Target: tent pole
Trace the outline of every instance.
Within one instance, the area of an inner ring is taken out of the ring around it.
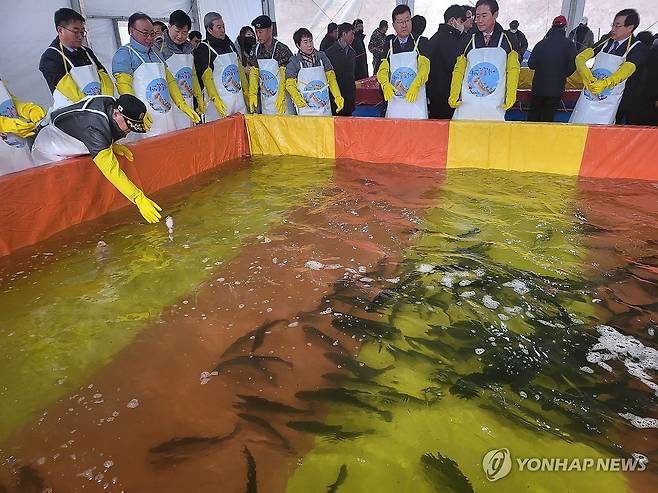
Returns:
[[[71,0],[70,3],[72,9],[78,12],[87,20],[85,0]],[[87,32],[87,35],[84,41],[84,44],[91,49],[93,49],[92,42],[89,35],[89,32]]]
[[[567,33],[571,32],[580,22],[583,16],[586,0],[563,0],[562,5],[561,13],[567,18]]]

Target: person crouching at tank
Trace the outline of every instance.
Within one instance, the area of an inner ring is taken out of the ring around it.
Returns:
[[[36,165],[44,164],[77,156],[91,155],[94,162],[105,177],[129,200],[136,205],[144,218],[151,224],[159,221],[161,208],[132,183],[119,166],[117,155],[123,156],[129,161],[133,161],[133,153],[125,146],[115,141],[125,138],[131,131],[142,134],[147,132],[151,121],[148,117],[144,103],[133,95],[125,94],[116,99],[109,96],[90,96],[74,104],[60,108],[50,115],[50,122],[39,129],[32,148],[32,158]]]
[[[323,51],[317,51],[314,46],[312,33],[307,28],[301,28],[294,33],[293,39],[299,51],[291,57],[286,68],[286,88],[292,99],[299,115],[331,116],[331,106],[329,96],[329,91],[333,96],[337,111],[343,110],[344,102],[331,61]]]

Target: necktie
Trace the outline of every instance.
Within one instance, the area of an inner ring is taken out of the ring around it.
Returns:
[[[485,45],[488,46],[490,41],[492,37],[492,34],[484,34]]]
[[[610,54],[614,54],[617,50],[619,46],[619,42],[618,41],[614,41],[609,51]]]

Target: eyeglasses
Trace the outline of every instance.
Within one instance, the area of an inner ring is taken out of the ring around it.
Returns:
[[[404,25],[409,24],[411,23],[411,19],[400,19],[402,20],[397,20],[396,19],[395,24],[400,25]]]
[[[616,28],[620,28],[627,27],[623,24],[617,23],[613,23],[612,22],[611,27]]]
[[[142,31],[133,27],[132,29],[140,33],[144,36],[148,38],[151,37],[155,37],[157,33],[155,31],[151,31],[147,32],[148,31]]]
[[[88,31],[86,30],[72,30],[64,26],[58,26],[72,33],[77,36],[85,37],[88,33]]]

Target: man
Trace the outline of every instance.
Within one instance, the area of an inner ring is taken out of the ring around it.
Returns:
[[[153,28],[155,32],[155,40],[157,41],[161,40],[164,34],[164,33],[167,29],[167,27],[165,23],[161,21],[154,21],[153,24]]]
[[[209,12],[204,17],[204,26],[206,30],[206,41],[202,42],[194,53],[194,61],[197,74],[201,74],[204,87],[209,100],[212,104],[208,109],[206,116],[207,121],[211,121],[238,113],[247,114],[247,109],[244,94],[247,90],[248,84],[243,65],[238,57],[238,51],[233,43],[226,34],[225,24],[221,15],[216,12]]]
[[[388,46],[387,36],[388,26],[388,22],[385,20],[381,20],[379,24],[378,28],[373,31],[368,46],[368,50],[373,54],[373,63],[374,73],[376,74],[379,68],[379,66],[382,60],[386,55]]]
[[[338,37],[338,26],[335,22],[328,23],[327,33],[321,41],[320,46],[320,51],[326,51],[329,47],[335,43]]]
[[[658,126],[658,44],[654,44],[650,50],[647,60],[644,66],[643,74],[636,87],[634,93],[633,104],[626,112],[626,123],[633,125],[645,125]]]
[[[569,33],[569,40],[573,42],[575,45],[577,53],[580,53],[585,50],[594,46],[594,34],[588,26],[588,17],[583,17],[578,26]]]
[[[509,25],[510,29],[506,32],[513,45],[515,50],[518,54],[521,62],[528,48],[528,41],[524,33],[517,28],[519,28],[519,24],[518,20],[513,20]]]
[[[470,5],[462,5],[466,13],[466,21],[464,25],[464,33],[468,35],[476,34],[478,28],[474,25],[475,13],[475,8]]]
[[[461,5],[451,5],[444,13],[444,23],[440,25],[437,31],[429,40],[430,73],[427,85],[427,92],[430,103],[429,108],[429,118],[434,119],[451,119],[455,110],[447,104],[450,93],[450,83],[453,71],[457,58],[463,53],[466,40],[463,34],[468,23],[467,11]]]
[[[356,63],[355,74],[356,80],[361,80],[369,77],[367,57],[365,42],[364,25],[362,19],[356,19],[353,23],[355,37],[352,46],[356,54]]]
[[[33,103],[20,101],[9,92],[2,79],[0,79],[0,176],[31,167],[33,163],[30,155],[29,146],[26,139],[34,135],[36,125],[45,115],[45,111],[39,106]]]
[[[192,46],[194,50],[198,47],[202,40],[202,36],[200,32],[198,31],[190,31],[188,38]]]
[[[91,49],[81,46],[86,34],[84,17],[74,10],[67,8],[61,8],[54,13],[54,20],[57,32],[57,37],[43,53],[40,60],[39,69],[43,75],[53,96],[53,109],[68,105],[78,101],[87,96],[100,94],[114,95],[114,86],[110,77]]]
[[[154,40],[156,35],[151,18],[146,14],[137,12],[131,15],[128,21],[130,40],[128,44],[119,48],[112,58],[112,69],[119,94],[131,94],[137,96],[148,108],[153,121],[146,136],[153,136],[176,130],[176,122],[175,115],[172,109],[172,101],[192,122],[196,123],[200,122],[200,117],[187,103],[181,93],[176,79],[167,67],[164,58],[154,46]]]
[[[174,76],[182,96],[188,106],[192,108],[196,107],[200,113],[204,113],[205,106],[201,89],[195,68],[192,43],[186,39],[192,24],[191,19],[183,10],[176,10],[170,15],[169,24],[161,39],[155,39],[155,46],[166,61],[168,68]],[[184,129],[192,126],[192,122],[188,116],[177,108],[174,108],[174,114],[177,129]]]
[[[385,99],[388,103],[386,114],[386,118],[397,118],[428,119],[428,111],[425,85],[428,79],[430,68],[430,61],[427,57],[428,53],[427,39],[416,39],[412,34],[412,20],[410,8],[406,5],[397,5],[392,12],[393,26],[396,34],[390,42],[387,56],[382,62],[377,73],[377,79],[381,86]]]
[[[478,32],[469,39],[464,52],[456,61],[451,84],[449,103],[452,108],[457,108],[452,119],[504,121],[506,111],[515,104],[520,70],[519,58],[501,25],[497,22],[499,7],[496,0],[479,0],[476,4],[476,24]]]
[[[261,113],[266,114],[294,114],[294,108],[290,99],[286,97],[285,84],[285,71],[292,54],[289,48],[284,44],[273,38],[272,21],[267,15],[258,16],[252,23],[256,34],[257,43],[248,59],[248,63],[250,67],[249,78],[249,108],[252,112],[257,109],[260,92]]]
[[[575,46],[566,36],[566,30],[567,20],[565,16],[560,15],[553,20],[552,27],[544,38],[534,48],[528,61],[528,67],[534,71],[528,120],[536,122],[553,122],[555,114],[566,86],[566,80],[576,69],[575,63],[576,51]]]
[[[157,204],[146,197],[143,192],[132,183],[121,169],[116,156],[123,156],[129,161],[133,161],[133,154],[128,148],[116,142],[131,132],[146,133],[146,108],[143,102],[131,95],[125,94],[116,99],[108,96],[92,96],[72,105],[58,109],[52,113],[50,123],[40,130],[33,145],[32,154],[35,164],[42,164],[81,155],[90,154],[95,164],[107,179],[129,200],[136,205],[144,218],[150,223],[159,222],[161,209]]]
[[[334,96],[334,103],[337,111],[341,111],[344,105],[344,100],[340,91],[332,63],[324,52],[315,50],[312,33],[308,29],[302,28],[294,32],[293,39],[298,49],[298,54],[291,57],[286,69],[286,88],[296,106],[298,115],[323,116],[332,116],[329,92]]]
[[[420,15],[414,15],[411,20],[412,24],[412,34],[415,39],[420,39],[422,36],[427,26],[427,21],[425,17]],[[423,38],[426,39],[428,38]]]
[[[351,116],[356,107],[356,91],[355,76],[356,54],[351,45],[354,40],[354,29],[352,25],[348,23],[342,23],[339,27],[339,36],[337,42],[328,49],[326,53],[331,62],[335,72],[341,94],[344,99],[344,106],[341,110],[337,108],[335,102],[332,102],[332,114],[339,116]]]
[[[638,13],[633,9],[624,9],[615,15],[610,36],[594,46],[583,51],[576,58],[576,64],[585,88],[580,97],[569,122],[592,124],[613,124],[616,118],[623,119],[626,111],[630,109],[638,78],[634,76],[647,60],[649,50],[644,44],[636,40],[633,32],[638,27],[640,20]],[[595,57],[592,69],[587,67],[586,62]]]

